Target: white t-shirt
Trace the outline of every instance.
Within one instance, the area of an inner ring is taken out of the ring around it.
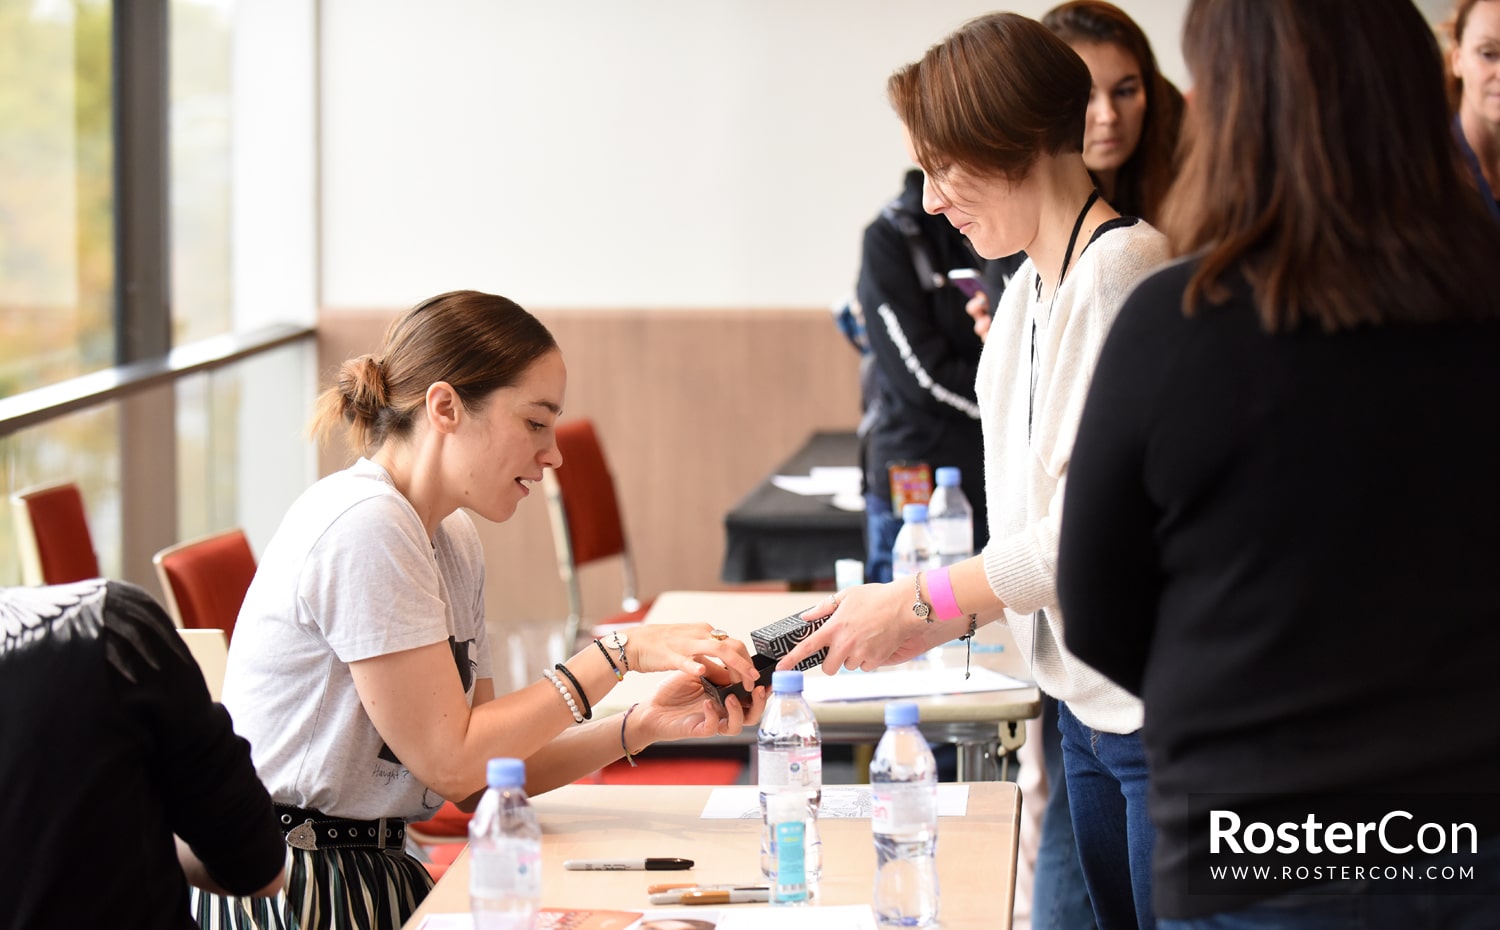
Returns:
[[[445,800],[414,779],[385,744],[364,711],[347,663],[442,642],[452,645],[459,677],[471,703],[475,680],[493,677],[483,609],[483,550],[470,515],[460,509],[443,520],[433,540],[381,465],[363,460],[314,484],[293,504],[264,553],[237,620],[226,671],[222,700],[233,716],[236,731],[250,741],[256,770],[275,801],[350,819],[404,818],[425,820]]]

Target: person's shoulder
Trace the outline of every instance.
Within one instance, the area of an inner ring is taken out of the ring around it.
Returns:
[[[438,532],[440,545],[444,543],[452,547],[455,553],[469,562],[483,563],[483,546],[474,519],[466,509],[459,508],[440,522]]]
[[[1186,328],[1194,320],[1183,312],[1183,298],[1189,283],[1200,262],[1198,256],[1185,256],[1159,265],[1144,275],[1134,287],[1126,300],[1116,323],[1117,328],[1140,335],[1149,332],[1161,334]]]
[[[1101,269],[1122,268],[1131,270],[1158,267],[1170,260],[1170,247],[1166,236],[1143,220],[1123,217],[1104,224],[1093,245],[1096,255],[1096,263]]]

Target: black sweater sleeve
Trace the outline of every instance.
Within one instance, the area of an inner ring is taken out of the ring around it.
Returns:
[[[211,699],[198,666],[162,609],[141,589],[111,581],[105,609],[105,649],[121,705],[150,743],[151,780],[161,795],[171,830],[191,847],[216,882],[234,894],[249,894],[267,885],[285,864],[286,848],[267,793],[254,771],[247,742],[235,734],[227,711]]]
[[[1146,481],[1151,418],[1170,365],[1169,333],[1180,314],[1181,289],[1171,268],[1145,280],[1127,300],[1105,342],[1091,384],[1073,450],[1062,516],[1058,572],[1059,603],[1066,621],[1066,644],[1074,654],[1131,692],[1139,696],[1155,630],[1162,580],[1155,530],[1158,514]]]

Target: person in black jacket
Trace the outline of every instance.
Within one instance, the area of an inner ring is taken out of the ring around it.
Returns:
[[[0,589],[0,833],[5,836],[12,862],[0,872],[1,923],[10,928],[194,928],[187,885],[246,895],[270,896],[282,887],[286,848],[267,793],[255,774],[247,742],[235,734],[226,710],[212,701],[201,673],[166,613],[142,590],[126,583],[94,580],[49,587]]]
[[[982,435],[975,395],[975,376],[982,344],[964,307],[969,297],[947,280],[947,272],[963,267],[982,271],[992,306],[1024,256],[989,261],[982,259],[944,217],[926,213],[922,206],[923,172],[908,170],[902,191],[865,230],[856,296],[863,314],[873,362],[867,389],[862,445],[867,521],[866,580],[891,581],[891,548],[902,521],[892,510],[889,467],[896,463],[926,464],[930,471],[946,465],[961,469],[962,489],[974,509],[975,552],[988,540],[983,475]]]

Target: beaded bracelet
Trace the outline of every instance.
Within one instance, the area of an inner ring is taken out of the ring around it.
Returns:
[[[624,673],[615,662],[604,645],[601,639],[595,638],[594,643],[605,657],[618,681],[623,681]]]
[[[625,644],[620,641],[617,630],[615,633],[611,634],[612,638],[612,645],[619,651],[621,663],[624,667],[624,671],[630,671],[630,664],[626,653]]]
[[[576,723],[582,723],[585,718],[579,713],[576,703],[567,688],[551,669],[546,669],[542,675],[554,685],[564,700]]]
[[[562,673],[572,684],[577,691],[579,699],[583,702],[582,719],[592,719],[592,709],[588,698],[577,678],[573,674],[563,663],[556,663],[554,668]]]
[[[625,759],[627,760],[631,767],[637,767],[637,764],[633,758],[628,748],[626,741],[626,724],[630,715],[639,704],[632,704],[630,708],[625,711],[622,717],[620,736],[621,744]]]

